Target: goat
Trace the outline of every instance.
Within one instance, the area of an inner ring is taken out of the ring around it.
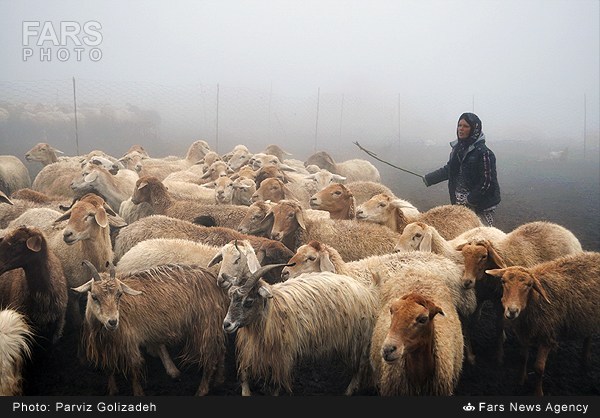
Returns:
[[[361,378],[368,371],[368,348],[375,317],[376,298],[372,289],[347,276],[330,273],[320,273],[303,275],[291,280],[270,285],[260,278],[268,271],[282,265],[268,265],[260,268],[250,275],[234,278],[224,274],[223,287],[228,287],[228,293],[231,300],[223,324],[226,333],[236,333],[236,351],[243,396],[251,395],[249,379],[262,379],[273,384],[276,395],[282,387],[291,394],[293,369],[301,357],[326,358],[332,355],[342,356],[350,367],[353,376],[345,391],[345,395],[352,395],[361,385]]]
[[[214,381],[222,383],[224,376],[224,363],[226,348],[226,339],[220,323],[226,312],[227,297],[215,284],[216,277],[201,266],[173,265],[164,265],[117,278],[113,266],[108,273],[99,274],[92,264],[84,259],[91,280],[72,290],[81,294],[87,294],[86,314],[82,332],[81,344],[88,360],[109,373],[108,395],[115,395],[118,390],[114,374],[121,372],[130,374],[134,395],[145,395],[140,381],[144,359],[141,351],[142,347],[156,348],[162,345],[185,344],[182,358],[185,363],[196,364],[202,369],[202,378],[195,395],[202,396],[209,392]]]

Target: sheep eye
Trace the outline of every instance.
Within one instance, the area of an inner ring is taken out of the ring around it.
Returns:
[[[334,195],[338,196],[341,195],[341,191],[336,191],[335,190]]]
[[[422,234],[420,233],[416,233],[415,236],[417,238],[421,238],[422,236]]]
[[[97,296],[93,294],[91,296],[92,300],[96,303],[99,303],[99,300]]]
[[[385,207],[386,205],[386,204],[382,202],[377,205],[380,207]]]
[[[248,308],[252,307],[253,303],[254,303],[254,299],[252,298],[246,298],[243,302],[243,304],[242,304],[244,308]]]
[[[239,264],[240,258],[236,258],[234,261],[235,266],[236,265]]]
[[[425,315],[419,315],[421,316],[417,317],[417,322],[420,324],[424,324],[428,321],[428,317]]]
[[[307,260],[310,261],[315,261],[316,259],[316,257],[312,256],[307,257]]]

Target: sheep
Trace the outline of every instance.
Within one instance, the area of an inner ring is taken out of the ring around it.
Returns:
[[[214,268],[219,262],[221,265],[217,272],[217,283],[220,287],[224,286],[225,281],[223,277],[227,275],[231,277],[238,277],[253,273],[262,266],[257,256],[251,243],[247,240],[240,240],[234,239],[217,250],[207,264],[207,268]],[[271,274],[269,279],[264,278],[270,285],[283,280],[283,275],[274,277]]]
[[[302,275],[292,280],[270,285],[260,278],[267,272],[282,265],[266,265],[249,275],[235,278],[223,275],[230,299],[229,307],[223,322],[223,329],[230,334],[236,333],[236,349],[239,375],[241,382],[243,396],[251,396],[250,379],[264,379],[265,385],[272,384],[274,394],[278,395],[281,388],[291,394],[294,368],[299,360],[304,357],[325,358],[336,355],[344,359],[352,373],[352,378],[345,391],[345,395],[351,395],[361,387],[361,379],[368,371],[368,346],[374,322],[377,301],[373,290],[350,277],[327,272]]]
[[[134,204],[146,203],[150,205],[154,214],[159,214],[198,223],[209,226],[224,226],[236,228],[245,215],[248,207],[240,205],[226,205],[208,204],[187,199],[178,199],[173,197],[167,190],[164,184],[155,177],[151,176],[143,176],[137,180],[135,189],[131,201]],[[213,203],[214,201],[214,191],[210,190],[213,195]]]
[[[343,184],[335,183],[324,188],[310,197],[309,204],[310,208],[316,210],[321,210],[329,212],[330,218],[333,219],[344,219],[348,220],[355,219],[355,215],[356,203],[353,195]]]
[[[381,183],[372,181],[353,181],[349,182],[347,181],[343,183],[353,195],[356,201],[357,206],[362,204],[374,196],[378,194],[384,193],[393,198],[393,199],[397,199],[390,188]],[[403,206],[415,208],[410,202],[400,199]]]
[[[283,162],[286,156],[291,156],[292,154],[288,152],[283,150],[279,145],[274,144],[270,144],[265,147],[265,148],[263,152],[268,155],[272,155],[276,156],[279,160]]]
[[[522,365],[519,383],[524,384],[527,377],[527,363],[530,345],[537,345],[537,355],[534,367],[536,378],[534,395],[543,396],[542,384],[548,355],[562,340],[583,338],[584,342],[583,346],[582,365],[587,369],[591,353],[591,337],[600,331],[600,323],[597,319],[600,315],[600,281],[600,252],[583,251],[578,253],[563,256],[553,260],[540,263],[532,267],[514,266],[498,269],[486,269],[485,273],[500,279],[502,283],[502,303],[505,322],[515,333],[521,344]]]
[[[452,395],[458,383],[462,371],[463,355],[463,339],[460,320],[447,287],[440,283],[435,272],[417,270],[406,272],[395,280],[389,280],[382,284],[382,292],[388,296],[380,302],[380,308],[373,331],[370,347],[370,356],[375,385],[380,395],[386,396],[429,395],[447,396]]]
[[[44,166],[60,161],[57,154],[63,154],[63,152],[53,147],[47,143],[42,142],[38,143],[28,151],[26,152],[25,157],[27,161],[40,162]]]
[[[304,164],[306,166],[313,164],[332,173],[346,177],[346,182],[361,181],[365,181],[381,182],[381,176],[378,169],[368,161],[363,159],[352,159],[336,163],[330,155],[324,151],[320,151],[308,157]]]
[[[582,251],[582,247],[579,241],[571,231],[555,223],[544,221],[535,221],[521,225],[510,232],[502,239],[496,241],[474,238],[465,243],[461,243],[455,248],[462,253],[464,266],[463,283],[466,289],[475,288],[479,307],[487,300],[491,301],[496,318],[496,363],[501,364],[503,360],[503,323],[501,311],[501,283],[496,279],[485,275],[485,270],[515,266],[531,267],[538,263],[554,259],[564,255],[577,253]],[[474,354],[468,361],[474,363],[475,359]]]
[[[154,176],[162,181],[170,174],[177,171],[184,170],[201,160],[210,149],[206,141],[202,140],[199,140],[192,143],[189,147],[185,157],[183,158],[171,158],[167,157],[163,158],[145,158],[141,160],[141,169],[139,172],[140,177],[148,175]]]
[[[83,170],[79,179],[74,179],[71,184],[71,188],[76,199],[90,192],[100,195],[114,211],[119,211],[122,202],[126,200],[132,196],[136,182],[139,177],[136,172],[128,169],[122,169],[115,175],[113,175],[103,168],[98,167]]]
[[[60,260],[49,246],[45,235],[40,229],[33,227],[21,226],[9,231],[4,237],[0,238],[0,306],[12,305],[28,317],[37,335],[55,344],[61,338],[64,328],[68,297],[67,288],[67,283]]]
[[[444,256],[454,261],[459,264],[464,264],[464,259],[462,253],[455,248],[459,245],[475,238],[486,239],[493,241],[497,241],[502,239],[506,236],[505,232],[495,227],[486,226],[476,227],[464,232],[452,240],[447,240],[441,236],[435,227],[418,221],[407,224],[397,242],[395,249],[397,251],[422,251],[433,252]]]
[[[435,227],[444,239],[452,239],[467,230],[477,227],[484,226],[480,219],[474,211],[465,206],[457,205],[442,205],[434,207],[425,212],[420,212],[411,204],[407,209],[406,202],[385,194],[378,194],[357,207],[356,214],[356,220],[381,224],[401,234],[408,223],[419,221]]]
[[[392,253],[399,234],[386,227],[372,223],[351,220],[313,219],[304,216],[304,211],[297,202],[290,200],[284,200],[275,204],[268,216],[273,216],[273,225],[271,231],[271,238],[283,242],[291,251],[296,251],[299,246],[307,243],[314,239],[335,247],[346,261],[352,261],[371,255]]]
[[[309,208],[310,191],[303,187],[293,190],[289,187],[289,183],[287,184],[276,178],[265,178],[260,184],[256,191],[252,196],[252,203],[260,200],[265,201],[278,202],[282,200],[288,200],[292,199],[297,201],[304,209]]]
[[[84,283],[84,269],[81,263],[84,259],[90,261],[100,271],[105,271],[107,262],[112,263],[113,259],[113,252],[109,225],[108,212],[112,212],[101,197],[90,193],[75,202],[71,208],[54,221],[57,223],[68,220],[64,228],[59,228],[48,235],[48,243],[50,247],[60,260],[68,287],[77,287]],[[69,314],[74,325],[78,326],[81,320],[78,301],[75,293],[69,293],[68,308]]]
[[[256,191],[256,186],[255,182],[250,178],[241,176],[236,178],[233,182],[233,187],[232,204],[236,205],[240,205],[249,206],[252,204],[252,196]]]
[[[10,221],[5,229],[0,229],[0,237],[4,236],[5,233],[10,230],[18,227],[22,225],[37,227],[43,232],[47,234],[58,227],[53,222],[64,213],[48,208],[41,207],[39,208],[31,208],[26,210],[16,218]]]
[[[234,239],[246,239],[251,242],[257,255],[262,263],[284,263],[292,257],[293,252],[280,242],[265,238],[242,234],[232,229],[223,227],[205,227],[182,220],[161,215],[153,215],[137,221],[123,228],[115,240],[114,262],[118,264],[121,257],[137,243],[144,240],[154,238],[181,238],[201,242],[209,245],[222,246]],[[281,272],[272,272],[275,281]]]
[[[338,251],[330,245],[315,240],[298,248],[296,252],[288,261],[288,265],[282,269],[282,280],[288,280],[305,273],[322,272],[327,271],[349,276],[366,285],[372,282],[374,273],[380,282],[402,275],[409,269],[421,268],[425,271],[435,271],[439,278],[444,278],[445,285],[451,290],[454,303],[462,318],[467,318],[475,311],[476,305],[475,293],[473,289],[465,289],[461,283],[462,269],[451,261],[437,254],[421,252],[410,252],[375,255],[353,261],[345,262]]]
[[[249,206],[245,216],[240,222],[237,228],[240,233],[266,237],[270,237],[271,231],[273,225],[274,217],[269,215],[275,203],[268,201],[256,201]],[[318,219],[330,219],[330,214],[326,211],[309,209],[305,209],[303,214],[305,218]]]
[[[154,238],[139,242],[129,250],[121,257],[116,265],[116,273],[119,274],[131,273],[164,264],[194,264],[203,266],[207,266],[214,256],[221,251],[221,247],[206,244],[186,239],[176,238]],[[219,270],[215,267],[207,269],[216,275]]]
[[[67,203],[66,199],[58,201],[53,200],[48,203],[41,203],[27,199],[15,198],[9,199],[7,196],[3,201],[7,203],[0,203],[0,229],[7,228],[8,224],[25,212],[27,210],[33,208],[42,208],[59,209],[61,204]]]
[[[21,160],[15,156],[11,155],[0,155],[0,191],[4,192],[6,195],[10,195],[15,191],[24,188],[29,188],[31,185],[31,179],[27,168]]]
[[[0,396],[21,396],[23,393],[23,371],[26,361],[31,358],[31,346],[33,341],[34,333],[29,324],[26,316],[13,309],[7,308],[0,309]]]
[[[14,204],[10,198],[1,190],[0,191],[0,203],[6,203],[10,205],[14,205]]]
[[[221,325],[227,306],[227,297],[215,284],[216,277],[201,266],[169,264],[127,275],[116,277],[115,268],[111,267],[108,273],[99,274],[92,264],[84,260],[90,280],[73,290],[78,293],[87,295],[85,319],[82,330],[81,345],[89,361],[109,373],[108,390],[109,395],[115,395],[118,391],[115,376],[119,371],[131,375],[133,395],[145,395],[140,380],[144,361],[141,348],[155,349],[162,345],[166,346],[183,343],[185,349],[181,357],[185,363],[195,364],[202,369],[202,378],[195,395],[207,395],[214,383],[223,383],[226,340]]]
[[[42,192],[36,191],[30,188],[23,188],[16,191],[11,194],[11,198],[16,199],[28,200],[34,203],[49,205],[58,204],[58,202],[63,202],[66,200],[58,196],[52,196]]]

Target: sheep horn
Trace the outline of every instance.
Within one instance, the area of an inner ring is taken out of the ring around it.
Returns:
[[[102,279],[101,278],[97,270],[93,264],[89,261],[87,260],[83,260],[82,263],[82,265],[88,266],[87,267],[94,280],[100,281]]]

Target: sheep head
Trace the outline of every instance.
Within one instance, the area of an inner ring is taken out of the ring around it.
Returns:
[[[526,309],[528,302],[532,294],[532,290],[538,293],[547,303],[551,303],[546,292],[538,278],[528,269],[520,266],[512,266],[507,268],[497,269],[491,269],[484,271],[487,274],[501,279],[503,291],[501,300],[504,310],[504,314],[505,318],[512,320],[516,319],[522,311]]]
[[[464,259],[463,286],[467,289],[473,288],[477,280],[481,280],[485,278],[485,269],[506,268],[505,263],[492,244],[487,239],[476,239],[461,244],[456,247],[456,250],[461,251]]]
[[[329,256],[328,247],[327,247],[318,241],[312,240],[307,244],[300,246],[294,255],[288,262],[293,265],[282,268],[282,279],[287,280],[287,279],[296,277],[303,273],[320,272],[324,271],[336,273],[336,269]]]

